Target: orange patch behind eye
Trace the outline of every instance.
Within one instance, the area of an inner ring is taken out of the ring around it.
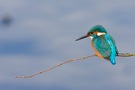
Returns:
[[[92,33],[95,34],[97,35],[98,32],[96,31]]]

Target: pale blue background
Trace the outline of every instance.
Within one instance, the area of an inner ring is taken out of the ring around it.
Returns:
[[[114,38],[117,44],[119,52],[126,52],[135,53],[135,39],[134,41],[135,35],[135,0],[0,0],[0,20],[2,20],[3,14],[8,13],[12,16],[13,20],[10,27],[4,27],[0,22],[0,90],[135,90],[135,57],[125,58],[117,58],[117,64],[113,66],[110,62],[95,57],[87,59],[84,61],[79,61],[67,64],[41,75],[39,75],[30,79],[15,79],[14,77],[18,75],[29,75],[48,68],[49,67],[64,61],[71,58],[76,58],[93,54],[94,53],[89,43],[89,38],[81,41],[75,42],[75,40],[81,36],[86,34],[89,29],[94,25],[100,24],[104,26],[107,30]]]

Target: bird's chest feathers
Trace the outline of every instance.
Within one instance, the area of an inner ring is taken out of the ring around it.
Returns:
[[[94,37],[92,40],[93,43],[95,47],[100,47],[105,40],[106,39],[104,39],[100,36],[101,37],[96,36],[98,37]]]
[[[93,43],[94,47],[95,47],[100,50],[100,49],[104,49],[103,48],[108,46],[105,44],[108,44],[104,36],[104,35],[100,36],[94,36],[92,40],[90,41]]]
[[[98,51],[103,49],[102,46],[102,39],[99,38],[101,37],[96,36],[98,37],[93,37],[91,41],[91,44],[95,52],[95,53],[98,57],[103,59],[104,57],[100,54],[102,53]]]
[[[103,34],[102,36],[94,36],[92,40],[91,39],[91,44],[96,54],[99,58],[104,58],[104,56],[107,57],[104,55],[103,54],[106,50],[107,48],[108,50],[107,46],[108,48],[108,43],[107,43],[105,38]]]

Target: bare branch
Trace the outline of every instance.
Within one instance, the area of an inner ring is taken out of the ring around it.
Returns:
[[[91,55],[80,58],[72,59],[70,59],[66,61],[53,66],[47,69],[36,73],[28,76],[16,76],[16,78],[31,78],[38,75],[49,71],[55,68],[63,65],[67,63],[75,61],[82,60],[96,56],[96,54],[92,55]],[[128,57],[135,56],[135,54],[129,53],[118,53],[118,55],[116,56],[121,57]]]
[[[118,53],[118,57],[128,57],[135,56],[135,54],[129,53]]]
[[[94,55],[86,56],[81,58],[71,59],[70,59],[66,61],[51,67],[47,69],[36,73],[29,76],[16,76],[16,78],[31,78],[38,75],[49,71],[55,68],[65,64],[71,62],[79,60],[84,60],[84,59],[96,56],[95,53]]]

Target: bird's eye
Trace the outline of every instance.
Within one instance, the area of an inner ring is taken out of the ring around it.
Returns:
[[[90,33],[93,34],[93,32]]]
[[[87,32],[87,35],[91,35],[90,31],[88,34]]]
[[[91,32],[87,33],[87,35],[92,35],[93,33],[94,32]]]

